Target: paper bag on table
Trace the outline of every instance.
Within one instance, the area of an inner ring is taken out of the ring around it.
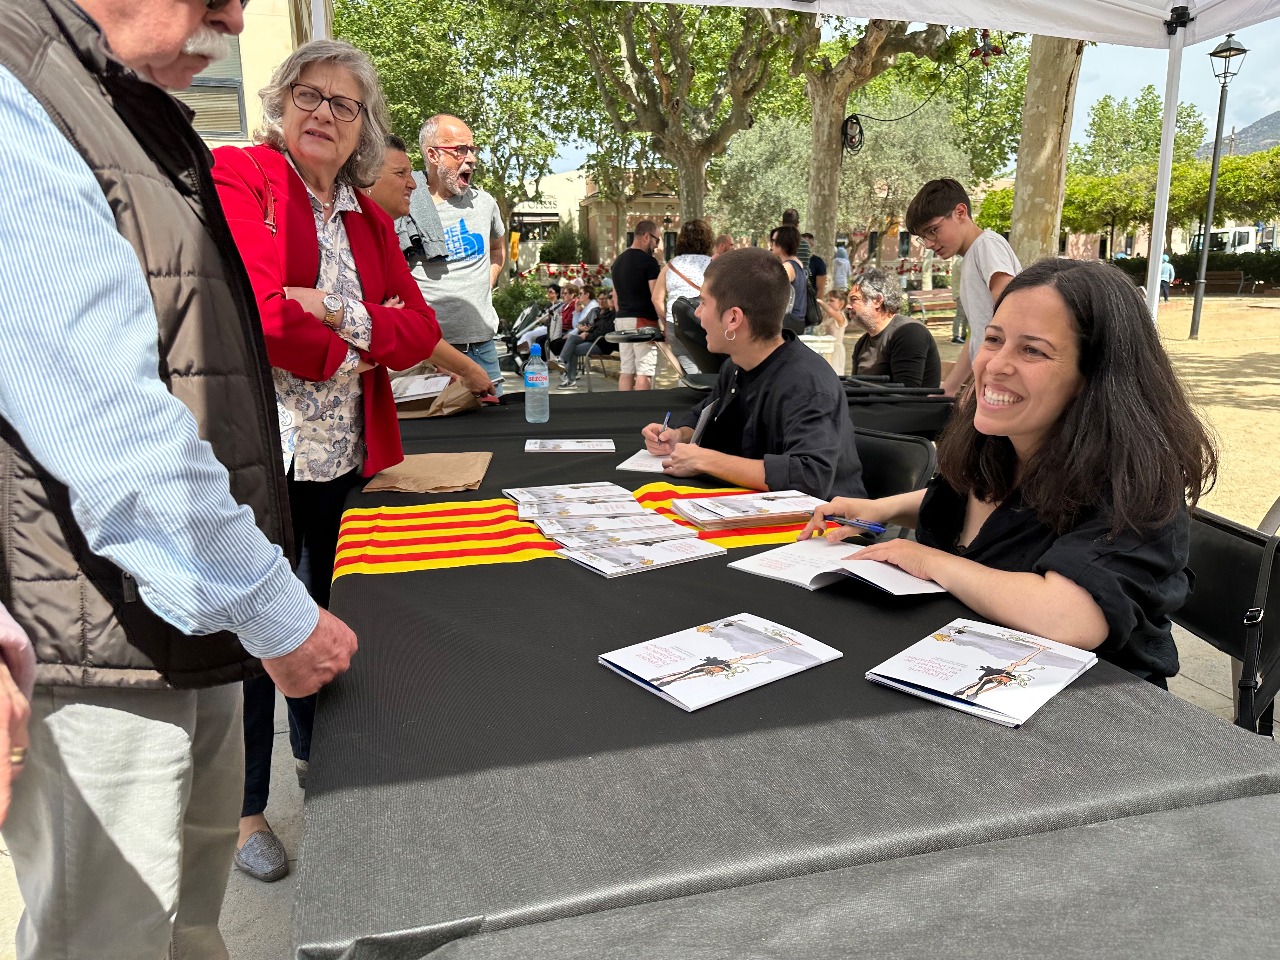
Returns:
[[[492,457],[492,452],[469,452],[465,453],[445,453],[410,455],[403,461],[376,474],[364,487],[364,492],[391,491],[418,493],[431,493],[476,490],[484,477]]]
[[[481,403],[461,381],[452,381],[441,393],[434,397],[404,401],[396,405],[398,419],[408,419],[449,416],[480,409]]]

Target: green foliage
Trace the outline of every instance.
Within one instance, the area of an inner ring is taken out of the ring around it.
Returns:
[[[951,120],[975,181],[987,181],[1011,168],[1020,136],[1022,107],[1025,93],[1030,52],[1030,39],[1014,37],[1005,44],[1005,55],[994,59],[988,67],[969,59],[967,42],[939,56],[937,61],[908,54],[899,57],[895,67],[870,82],[865,89],[876,95],[885,95],[897,91],[919,104],[943,82],[939,95],[951,105]]]
[[[334,0],[334,34],[367,52],[376,65],[396,133],[406,141],[415,164],[419,163],[418,130],[423,120],[438,113],[454,113],[470,125],[480,150],[476,182],[495,196],[504,215],[519,201],[538,197],[538,180],[547,174],[562,142],[580,129],[578,115],[564,102],[562,77],[526,67],[529,45],[521,39],[522,56],[515,56],[516,36],[494,6],[441,4],[422,0]]]
[[[840,230],[850,232],[869,231],[891,232],[897,229],[898,220],[922,184],[937,177],[952,176],[964,182],[972,179],[967,154],[953,122],[954,110],[950,103],[939,98],[924,106],[909,119],[890,123],[867,121],[865,146],[857,155],[845,156],[841,171],[837,222]],[[896,117],[917,105],[900,93],[878,96],[865,90],[856,98],[859,105],[875,116]]]
[[[544,263],[571,264],[587,262],[589,241],[585,234],[579,235],[571,225],[563,224],[550,232],[547,239],[542,245],[539,252],[539,261]]]
[[[1115,174],[1137,167],[1157,164],[1159,156],[1163,102],[1155,87],[1147,84],[1133,100],[1104,96],[1091,107],[1085,145],[1072,146],[1069,155],[1069,168],[1074,172],[1102,175]],[[1174,145],[1174,163],[1194,161],[1197,150],[1204,141],[1207,127],[1204,118],[1193,104],[1178,104]]]
[[[750,129],[737,134],[730,143],[728,151],[717,165],[718,186],[714,189],[709,204],[710,213],[718,229],[740,236],[766,236],[771,229],[779,224],[782,211],[790,206],[802,211],[805,207],[811,139],[808,125],[795,118],[762,118]]]
[[[534,278],[515,278],[493,291],[493,305],[500,319],[505,322],[513,322],[530,303],[545,300],[544,287]]]
[[[1232,254],[1210,252],[1207,265],[1207,271],[1241,270],[1249,280],[1260,281],[1280,287],[1280,251]],[[1198,271],[1199,257],[1197,253],[1171,254],[1170,259],[1178,278],[1184,284],[1193,284]],[[1148,259],[1134,257],[1114,262],[1139,284],[1145,284]]]
[[[982,198],[974,219],[979,226],[1000,233],[1007,233],[1011,228],[1011,217],[1015,190],[1011,188],[1003,188],[990,191]]]

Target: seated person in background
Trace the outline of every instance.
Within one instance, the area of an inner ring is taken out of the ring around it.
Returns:
[[[832,289],[819,302],[823,321],[818,331],[823,335],[834,337],[835,341],[828,359],[832,367],[838,375],[843,376],[847,370],[848,359],[845,338],[849,320],[847,309],[848,293],[844,291]]]
[[[1191,505],[1212,485],[1218,459],[1211,440],[1190,406],[1137,289],[1119,269],[1104,263],[1045,259],[1013,278],[1004,292],[974,363],[975,384],[960,403],[938,445],[939,474],[925,490],[877,500],[836,500],[818,509],[801,539],[824,529],[826,516],[836,515],[916,528],[917,541],[895,540],[867,547],[858,558],[887,561],[916,576],[936,581],[982,618],[1086,649],[1163,688],[1180,666],[1168,616],[1186,600]],[[844,535],[844,527],[826,533],[834,541]]]
[[[562,342],[557,356],[565,371],[558,385],[562,389],[571,389],[576,387],[578,357],[585,354],[590,345],[587,341],[591,328],[600,309],[593,286],[584,286],[575,299],[575,306],[572,318],[572,328]]]
[[[684,477],[707,474],[737,485],[759,490],[799,490],[818,497],[863,495],[861,471],[842,383],[824,359],[782,328],[792,285],[781,261],[757,247],[724,252],[707,266],[697,317],[707,335],[707,349],[728,355],[713,393],[665,430],[658,422],[647,425],[642,432],[648,452],[668,457],[664,464],[666,474]],[[712,409],[698,443],[692,442],[695,425],[707,408]]]
[[[941,366],[937,347],[933,337],[921,321],[898,313],[902,302],[901,288],[896,277],[890,278],[878,269],[869,269],[851,285],[848,298],[850,316],[865,332],[853,348],[852,376],[888,376],[890,381],[908,387],[938,387],[941,380]]]
[[[530,351],[530,345],[536,342],[541,342],[548,334],[552,320],[558,325],[563,306],[560,301],[560,288],[558,284],[552,283],[546,289],[545,294],[547,302],[535,325],[519,335],[516,347],[519,354],[527,356]]]

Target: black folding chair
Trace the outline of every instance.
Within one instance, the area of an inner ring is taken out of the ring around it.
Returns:
[[[1256,530],[1199,509],[1194,510],[1191,529],[1189,567],[1193,576],[1192,589],[1184,606],[1172,616],[1173,621],[1241,663],[1235,724],[1253,732],[1271,736],[1273,729],[1273,703],[1280,690],[1280,617],[1273,613],[1269,624],[1265,617],[1268,594],[1274,591],[1280,599],[1280,567],[1273,563],[1280,540],[1275,534],[1275,522],[1280,519],[1280,511],[1275,506],[1266,518],[1267,530]]]
[[[855,444],[862,467],[862,476],[868,497],[876,499],[922,489],[932,477],[936,469],[936,455],[933,443],[918,437],[889,433],[863,428],[855,427]]]

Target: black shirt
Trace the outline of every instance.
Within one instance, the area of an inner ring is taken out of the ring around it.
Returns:
[[[798,490],[827,500],[835,496],[865,497],[853,429],[842,384],[827,361],[785,330],[783,344],[751,371],[742,370],[731,361],[724,362],[715,390],[686,416],[672,421],[673,426],[695,426],[701,411],[711,403],[719,404],[699,444],[706,448],[763,462],[768,490]]]
[[[657,323],[658,318],[653,302],[649,283],[658,277],[660,270],[657,260],[649,253],[633,247],[622,252],[615,261],[611,270],[616,300],[616,316],[625,318],[632,317]]]
[[[1189,514],[1182,510],[1172,523],[1142,535],[1127,531],[1108,542],[1109,518],[1102,509],[1087,510],[1074,529],[1060,536],[1040,521],[1032,510],[1023,506],[1017,490],[995,510],[966,549],[955,546],[962,530],[967,500],[938,476],[930,483],[922,503],[916,534],[919,542],[1003,571],[1045,573],[1052,570],[1087,590],[1102,611],[1111,630],[1096,654],[1143,679],[1175,676],[1179,668],[1178,653],[1171,634],[1170,615],[1182,605],[1188,594]]]
[[[876,335],[865,334],[855,343],[851,369],[854,376],[889,376],[892,382],[899,383],[906,387],[938,387],[941,380],[941,366],[936,342],[924,324],[913,318],[897,315]]]
[[[828,272],[825,261],[820,257],[816,255],[811,255],[808,262],[807,268],[809,276],[815,281],[820,276],[826,276]]]

